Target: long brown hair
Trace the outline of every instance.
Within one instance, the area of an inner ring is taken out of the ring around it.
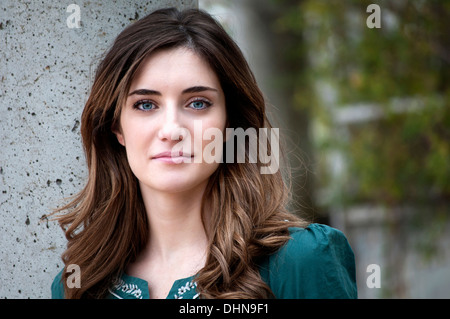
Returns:
[[[271,128],[266,116],[264,98],[241,51],[220,25],[207,13],[194,9],[181,11],[171,8],[156,11],[131,25],[121,32],[98,67],[92,89],[81,118],[81,134],[89,173],[86,186],[65,206],[58,209],[54,213],[67,212],[57,217],[68,241],[68,246],[62,257],[65,265],[76,264],[81,267],[81,288],[65,288],[65,298],[100,298],[105,296],[107,289],[144,248],[149,235],[148,222],[138,183],[128,164],[125,150],[118,142],[112,131],[118,124],[121,110],[133,76],[143,60],[157,50],[179,47],[188,47],[208,62],[219,78],[226,100],[228,127],[241,128]],[[212,232],[208,232],[209,250],[205,266],[196,275],[197,288],[203,298],[264,298],[272,296],[271,290],[260,277],[258,270],[258,259],[276,251],[290,239],[288,227],[307,225],[304,221],[286,211],[288,191],[280,170],[273,174],[260,174],[261,163],[249,163],[247,147],[246,163],[222,163],[211,177],[203,198],[203,208],[208,203]],[[64,271],[63,280],[69,275]]]

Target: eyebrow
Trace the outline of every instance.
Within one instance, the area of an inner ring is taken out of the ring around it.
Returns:
[[[182,91],[182,94],[193,93],[197,93],[207,91],[212,91],[217,92],[218,90],[214,88],[205,86],[194,86],[186,89]],[[161,92],[155,90],[147,89],[138,89],[133,91],[127,96],[136,95],[153,95],[162,96]]]
[[[216,92],[218,91],[217,89],[205,86],[195,86],[186,89],[182,91],[183,94],[190,93],[197,93],[207,91],[212,91]]]

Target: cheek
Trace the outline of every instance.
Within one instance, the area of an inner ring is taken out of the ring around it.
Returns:
[[[142,155],[146,156],[146,150],[149,144],[152,139],[152,133],[150,129],[151,127],[147,125],[143,125],[138,122],[133,122],[133,125],[122,125],[122,136],[124,143],[125,149],[126,147],[127,156],[131,159]]]

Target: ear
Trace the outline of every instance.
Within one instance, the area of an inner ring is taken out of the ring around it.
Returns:
[[[112,130],[113,133],[115,134],[118,141],[122,146],[125,146],[125,141],[124,136],[121,130],[120,125],[113,125]]]

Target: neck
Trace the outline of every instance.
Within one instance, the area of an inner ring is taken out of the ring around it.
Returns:
[[[188,253],[192,254],[205,253],[208,241],[202,219],[202,198],[207,184],[199,186],[197,189],[186,192],[174,193],[160,192],[148,189],[141,184],[141,191],[148,217],[150,235],[146,250],[146,255],[156,257],[161,260],[170,263],[170,261]]]

